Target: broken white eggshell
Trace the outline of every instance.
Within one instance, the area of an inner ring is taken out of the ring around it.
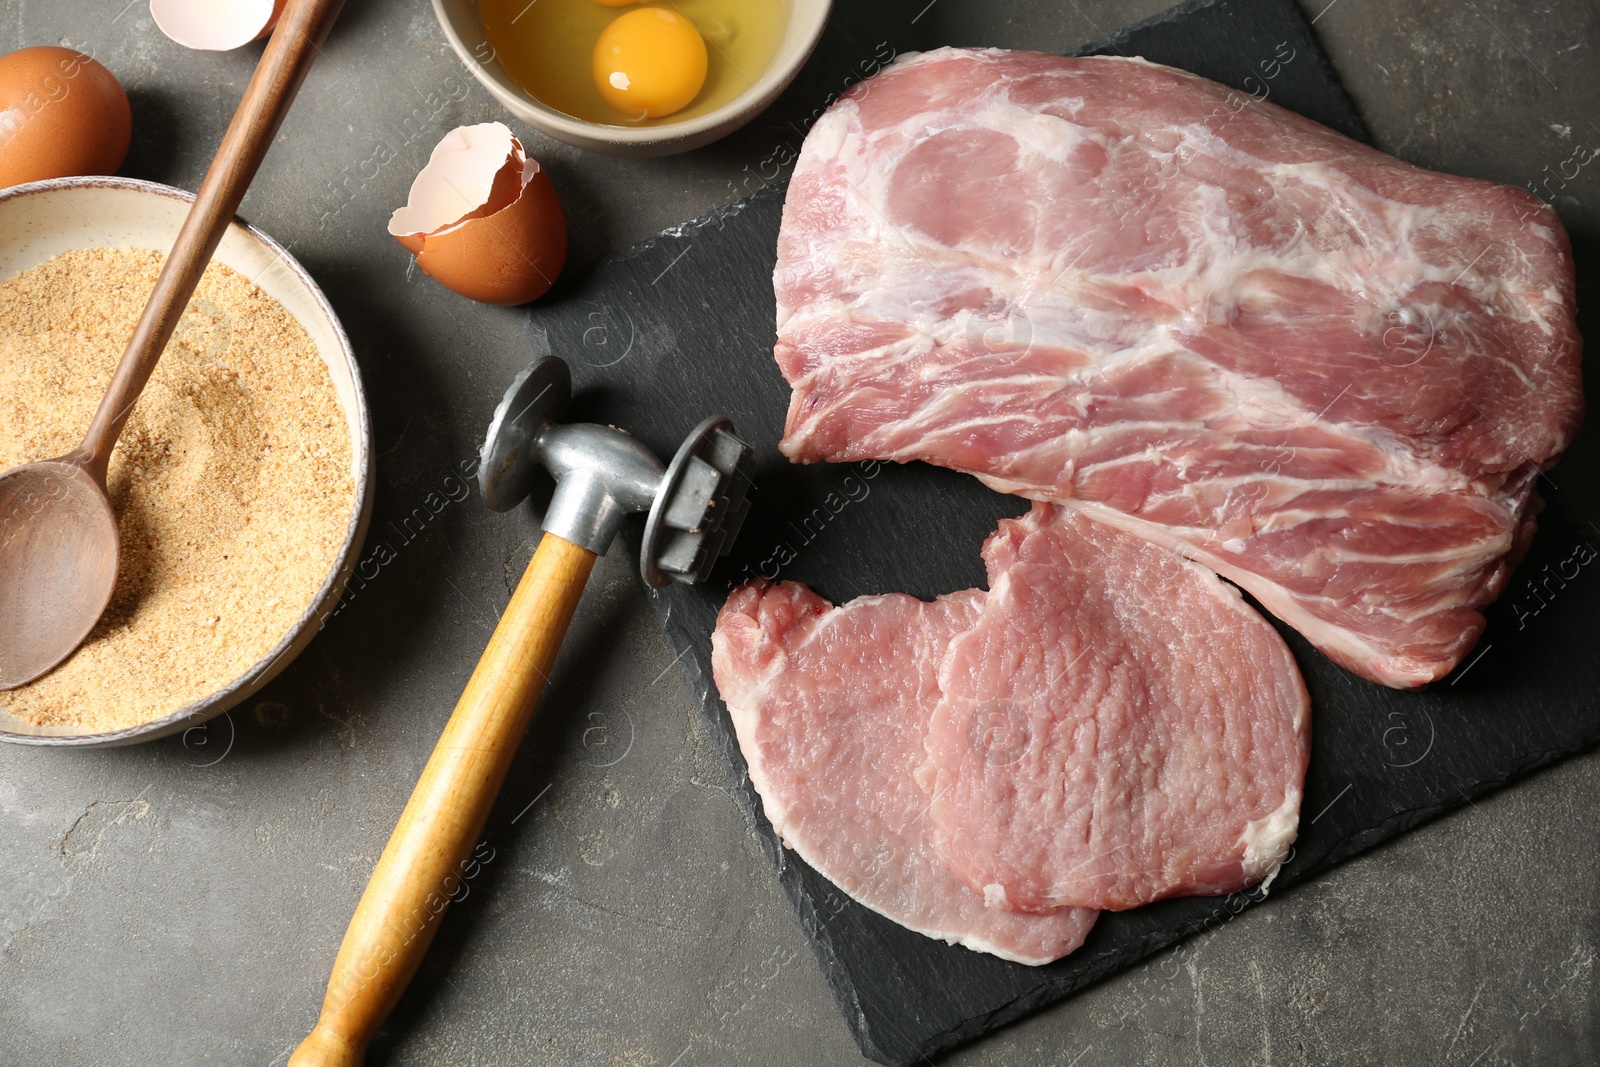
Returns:
[[[416,256],[416,264],[428,275],[461,295],[486,303],[512,306],[534,300],[552,287],[564,264],[567,248],[566,223],[553,184],[539,162],[527,157],[520,142],[502,122],[493,122],[457,128],[445,136],[411,186],[407,204],[392,214],[387,231]]]
[[[150,0],[150,12],[157,26],[172,40],[191,49],[222,51],[235,49],[267,35],[275,25],[287,0]]]

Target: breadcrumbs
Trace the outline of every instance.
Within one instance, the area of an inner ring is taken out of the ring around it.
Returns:
[[[74,657],[30,685],[0,694],[0,710],[26,722],[106,732],[170,715],[240,677],[283,639],[314,597],[336,560],[354,505],[350,436],[331,378],[307,333],[284,308],[237,272],[213,261],[125,428],[109,466],[108,488],[119,517],[121,556],[117,584],[108,610]],[[150,250],[100,248],[65,252],[0,284],[0,469],[64,454],[81,440],[166,258]]]

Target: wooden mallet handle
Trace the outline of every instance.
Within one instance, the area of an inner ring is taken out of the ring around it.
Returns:
[[[595,553],[546,532],[452,714],[373,873],[340,946],[317,1025],[289,1060],[289,1067],[339,1067],[362,1064],[368,1042],[394,1006],[419,965],[452,894],[457,890],[543,687],[595,561]]]

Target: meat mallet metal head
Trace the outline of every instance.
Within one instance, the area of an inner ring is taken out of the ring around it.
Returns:
[[[738,438],[727,418],[712,416],[691,431],[668,466],[634,437],[611,425],[559,423],[555,418],[571,397],[570,371],[560,358],[548,355],[532,365],[513,382],[497,408],[480,455],[479,480],[486,503],[496,511],[508,511],[531,493],[543,470],[555,479],[555,489],[543,519],[543,529],[599,555],[606,551],[628,513],[648,511],[640,561],[641,574],[651,586],[703,581],[719,557],[728,551],[747,513],[753,463],[751,448]]]

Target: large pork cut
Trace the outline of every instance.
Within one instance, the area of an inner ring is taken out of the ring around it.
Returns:
[[[1345,667],[1390,686],[1417,686],[1446,674],[1471,647],[1531,527],[1528,504],[1537,475],[1567,447],[1582,417],[1570,247],[1554,211],[1522,190],[1415,168],[1284,110],[1179,71],[1136,60],[944,49],[902,61],[847,93],[809,132],[786,197],[775,278],[779,365],[794,390],[782,449],[794,460],[916,459],[972,472],[999,490],[1067,503],[1135,535],[1178,550],[1238,583]]]
[[[950,642],[939,671],[940,699],[929,728],[924,776],[940,853],[949,867],[994,904],[1030,911],[1063,905],[1123,910],[1169,896],[1223,894],[1259,882],[1279,867],[1296,835],[1310,736],[1309,697],[1285,641],[1234,589],[1205,568],[1070,510],[1037,503],[1025,518],[1004,521],[983,548],[991,586],[978,618]]]
[[[759,582],[736,589],[720,613],[713,641],[713,669],[767,817],[786,843],[852,898],[917,932],[1028,964],[1045,964],[1078,948],[1098,914],[1090,909],[1062,909],[1040,915],[993,909],[942,865],[933,844],[927,797],[913,776],[925,759],[923,738],[937,697],[936,671],[951,638],[977,619],[983,594],[975,590],[951,595],[931,604],[903,595],[862,598],[837,609],[798,583],[769,586]]]

